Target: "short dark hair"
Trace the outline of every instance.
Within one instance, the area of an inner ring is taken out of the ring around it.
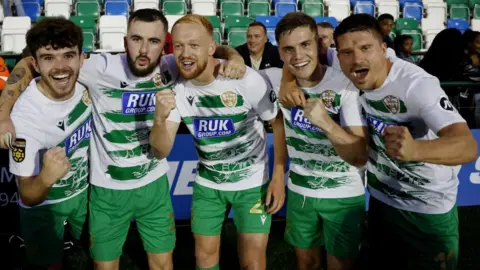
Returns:
[[[366,14],[353,14],[344,19],[337,27],[334,32],[334,39],[336,43],[339,36],[343,35],[347,33],[362,31],[366,31],[370,32],[378,38],[383,43],[383,37],[382,32],[379,25],[373,16]]]
[[[128,27],[133,21],[152,22],[159,21],[163,24],[165,33],[168,33],[168,22],[166,18],[163,14],[163,13],[156,9],[141,9],[134,11],[130,16],[128,22]]]
[[[276,26],[275,33],[275,37],[277,42],[281,41],[280,40],[280,36],[289,34],[297,28],[302,27],[308,27],[311,31],[315,33],[315,36],[317,36],[316,22],[313,18],[307,15],[302,12],[290,12],[281,19]]]
[[[76,25],[71,21],[62,17],[50,17],[42,20],[34,25],[26,34],[26,39],[27,47],[33,57],[36,58],[36,54],[37,50],[43,47],[51,46],[55,50],[65,48],[72,48],[77,47],[80,54],[82,52],[83,36],[81,28]]]
[[[383,15],[382,13],[379,17],[378,15],[377,21],[390,20],[395,21],[394,17],[391,14],[385,13]]]
[[[258,26],[262,27],[266,35],[267,31],[265,25],[263,23],[256,21],[254,22],[252,22],[248,27],[248,28]]]
[[[334,29],[333,25],[331,23],[327,22],[321,22],[317,23],[318,28],[319,27],[326,28]]]

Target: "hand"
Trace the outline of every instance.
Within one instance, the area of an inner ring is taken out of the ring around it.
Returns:
[[[305,117],[314,125],[323,130],[321,131],[328,132],[331,128],[331,119],[321,98],[311,98],[306,101],[306,106],[304,107]]]
[[[306,100],[304,92],[297,87],[296,88],[296,83],[293,85],[287,85],[283,83],[282,83],[280,87],[279,96],[279,100],[281,104],[288,108],[300,106],[301,107],[305,107],[306,103]]]
[[[246,71],[246,66],[242,57],[237,56],[233,56],[227,61],[221,64],[219,70],[219,74],[227,78],[234,79],[239,79],[243,77]]]
[[[175,93],[171,90],[170,89],[166,89],[156,93],[155,117],[156,119],[165,120],[169,117],[171,110],[175,109],[176,107]]]
[[[14,142],[16,138],[15,129],[12,122],[10,118],[8,118],[0,121],[0,149],[9,149],[10,147],[12,142]],[[10,135],[7,134],[10,133]]]
[[[41,178],[46,186],[51,186],[67,174],[71,170],[71,165],[67,156],[64,148],[57,147],[53,147],[47,151],[44,155],[43,160],[43,167],[41,172],[42,176]]]
[[[383,135],[384,136],[386,152],[389,157],[402,161],[416,161],[416,152],[417,148],[415,145],[415,141],[412,137],[407,127],[397,126],[390,126],[385,128]]]
[[[285,192],[284,173],[279,171],[279,172],[273,174],[271,182],[268,187],[267,192],[265,204],[267,214],[268,213],[275,214],[283,207],[285,200]]]

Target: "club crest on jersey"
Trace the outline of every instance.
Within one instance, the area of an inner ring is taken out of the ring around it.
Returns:
[[[330,109],[333,108],[335,100],[336,93],[332,90],[324,90],[320,95],[323,102],[325,106],[326,107]]]
[[[125,115],[137,115],[153,113],[155,110],[155,96],[156,92],[152,91],[153,92],[126,92],[122,93],[122,113]]]
[[[90,117],[79,127],[66,139],[65,144],[65,148],[67,156],[69,154],[79,146],[82,141],[90,139],[91,131],[91,117]]]
[[[226,107],[235,107],[237,104],[237,95],[235,92],[231,91],[227,91],[223,93],[220,96],[222,104]]]
[[[91,100],[89,96],[89,93],[87,89],[85,89],[82,96],[82,100],[86,105],[90,105],[91,104]]]
[[[368,115],[366,118],[368,125],[369,125],[375,130],[378,135],[383,135],[383,132],[386,127],[393,126],[397,126],[397,124],[386,122],[372,116]]]
[[[400,99],[397,97],[391,95],[387,95],[383,100],[383,102],[386,108],[393,114],[397,114],[400,110]]]
[[[18,163],[22,162],[25,158],[26,151],[26,141],[25,139],[17,138],[12,145],[12,157],[14,161]]]
[[[159,87],[159,86],[166,85],[170,82],[172,77],[168,71],[166,71],[162,73],[157,73],[152,79],[155,85]]]
[[[209,119],[195,118],[193,120],[194,134],[197,139],[205,138],[209,138],[222,137],[233,135],[235,133],[235,129],[234,124],[232,119],[228,118],[213,118]]]
[[[321,129],[317,127],[312,124],[311,123],[304,114],[305,114],[303,109],[298,107],[296,107],[291,109],[291,122],[293,126],[299,128],[303,130],[314,132],[321,132]]]

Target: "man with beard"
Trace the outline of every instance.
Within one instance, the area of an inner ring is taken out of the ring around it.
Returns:
[[[11,113],[11,118],[17,132],[17,138],[12,144],[10,158],[10,172],[16,175],[20,199],[20,227],[25,243],[28,262],[33,265],[43,266],[49,269],[61,269],[64,241],[64,222],[69,221],[73,237],[79,239],[87,214],[88,160],[88,153],[91,129],[91,108],[87,90],[76,82],[84,59],[82,51],[83,38],[81,29],[68,20],[61,18],[50,19],[48,18],[38,23],[27,32],[26,40],[33,57],[33,67],[41,76],[31,81],[24,93],[17,101]],[[59,123],[60,118],[68,121]]]
[[[275,92],[268,91],[265,82],[253,69],[248,68],[244,77],[239,80],[231,80],[219,75],[217,71],[219,61],[212,56],[215,49],[212,24],[205,17],[197,15],[186,15],[174,24],[172,34],[174,53],[181,77],[174,88],[174,92],[168,90],[157,93],[157,98],[154,124],[150,137],[151,144],[161,157],[166,157],[171,150],[181,117],[193,136],[200,161],[193,190],[192,213],[192,229],[195,239],[196,269],[218,269],[220,241],[220,234],[227,209],[230,205],[234,211],[234,221],[237,228],[241,269],[266,269],[266,250],[271,221],[271,214],[280,210],[284,201],[284,174],[286,158],[285,138],[283,133],[275,133],[274,145],[284,146],[275,150],[275,162],[272,180],[268,185],[268,157],[266,149],[266,136],[262,120],[271,122],[275,131],[278,122]]]
[[[126,54],[93,54],[85,62],[80,72],[79,81],[88,86],[92,100],[94,125],[90,159],[91,171],[91,183],[89,211],[89,221],[91,241],[90,252],[95,264],[95,269],[118,269],[120,256],[132,219],[136,219],[136,224],[148,256],[150,269],[172,269],[172,252],[175,245],[175,226],[172,206],[169,194],[169,185],[166,174],[169,168],[165,158],[158,159],[150,148],[148,137],[151,128],[155,107],[155,93],[169,86],[176,77],[176,68],[173,56],[167,56],[160,58],[166,38],[168,23],[162,13],[154,9],[140,9],[130,15],[125,43]],[[8,89],[0,101],[0,120],[0,132],[2,136],[7,130],[13,134],[13,129],[9,125],[8,114],[9,106],[20,93],[26,77],[32,76],[28,72],[28,63],[25,59],[9,78],[11,86],[7,81]],[[224,71],[225,75],[241,76],[243,65],[238,65],[241,69],[236,71],[226,67]],[[230,52],[242,63],[241,59],[232,48]],[[68,125],[68,120],[59,122],[59,125]]]
[[[370,148],[367,172],[368,187],[371,195],[369,203],[370,257],[368,269],[455,269],[458,258],[459,239],[456,200],[459,181],[454,166],[460,165],[474,161],[477,157],[477,144],[464,120],[450,102],[440,85],[439,80],[415,65],[400,59],[390,60],[385,57],[387,48],[380,28],[373,17],[365,14],[356,14],[344,19],[336,29],[334,35],[341,67],[343,72],[355,86],[364,92],[360,99],[370,131]],[[303,94],[293,88],[283,93],[286,106],[292,105],[301,105],[295,100]]]

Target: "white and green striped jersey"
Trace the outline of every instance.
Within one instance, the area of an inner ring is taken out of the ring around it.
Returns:
[[[278,111],[274,92],[267,91],[267,87],[261,76],[249,67],[242,79],[234,80],[224,78],[219,75],[215,81],[206,86],[195,86],[190,82],[180,78],[174,89],[176,93],[176,109],[171,112],[169,120],[179,123],[181,117],[193,136],[199,160],[197,168],[196,182],[201,185],[219,190],[244,190],[260,186],[268,181],[268,158],[266,146],[266,132],[262,121],[269,121],[275,118]]]
[[[317,127],[311,124],[304,114],[303,107],[288,108],[279,105],[283,114],[287,147],[290,160],[290,168],[288,184],[289,189],[305,196],[319,198],[344,198],[358,196],[366,192],[360,175],[362,171],[344,161],[336,152],[332,144],[325,134]],[[319,84],[310,88],[302,88],[308,98],[321,98],[331,117],[341,126],[366,126],[365,122],[361,114],[361,106],[358,100],[359,92],[342,72],[328,66],[325,75]],[[277,68],[271,68],[260,71],[270,88],[279,93],[282,70]]]
[[[56,203],[70,199],[85,190],[88,186],[88,166],[89,160],[88,151],[90,142],[91,126],[91,103],[86,89],[78,83],[75,86],[74,94],[70,99],[63,101],[54,101],[46,97],[37,87],[38,77],[30,82],[30,84],[14,105],[11,114],[11,118],[15,128],[17,137],[10,152],[10,173],[26,177],[38,175],[42,169],[43,155],[48,149],[57,146],[64,148],[71,164],[71,170],[51,188],[45,201],[37,206]],[[21,202],[21,207],[27,207]]]
[[[79,81],[87,85],[90,91],[93,107],[93,119],[94,125],[91,146],[91,184],[105,188],[123,190],[134,189],[148,184],[158,179],[168,171],[169,167],[166,159],[160,160],[155,157],[149,143],[149,135],[153,122],[155,107],[155,93],[170,83],[176,76],[176,66],[172,55],[163,57],[159,65],[151,76],[140,78],[133,75],[130,71],[125,54],[106,54],[93,54],[85,61],[80,73]],[[170,56],[171,66],[167,63]]]
[[[458,180],[454,167],[420,162],[402,162],[391,158],[386,155],[383,134],[385,127],[393,125],[407,127],[415,140],[434,140],[441,129],[455,123],[461,123],[465,122],[449,101],[438,80],[417,66],[402,60],[396,59],[382,87],[374,90],[365,92],[361,97],[361,102],[365,111],[370,133],[370,153],[367,165],[367,177],[370,194],[377,199],[396,208],[409,211],[431,214],[446,213],[455,205],[458,185]]]

